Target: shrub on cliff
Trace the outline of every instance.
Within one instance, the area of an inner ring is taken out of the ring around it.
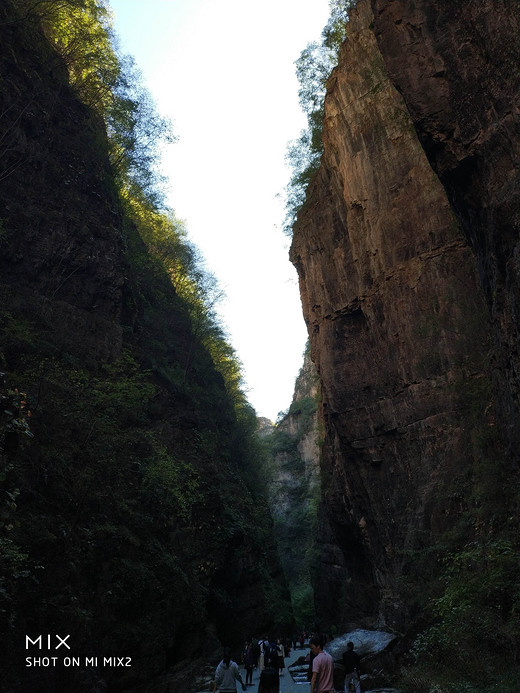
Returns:
[[[517,485],[510,482],[519,475],[513,464],[501,461],[497,453],[501,446],[494,425],[477,439],[478,448],[484,453],[475,465],[466,510],[462,515],[459,527],[444,536],[442,544],[432,548],[441,567],[437,592],[423,606],[423,617],[431,624],[417,636],[413,650],[415,665],[403,673],[403,690],[407,693],[417,693],[425,683],[436,684],[448,693],[457,693],[462,690],[490,693],[498,688],[505,693],[516,693],[520,685],[518,666],[520,655],[520,549],[518,538],[518,518],[511,509],[518,506]]]

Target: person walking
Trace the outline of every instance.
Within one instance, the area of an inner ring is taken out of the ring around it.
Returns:
[[[254,651],[252,642],[247,642],[243,657],[245,670],[246,670],[246,685],[253,685],[252,678],[253,680],[253,671],[256,664],[256,659]]]
[[[263,636],[259,642],[260,651],[258,663],[259,671],[263,671],[265,664],[265,651],[266,645],[268,646],[269,642],[267,637]]]
[[[278,661],[277,646],[266,637],[264,641],[264,668],[261,672],[258,687],[258,693],[279,693],[280,683]]]
[[[226,647],[223,654],[223,658],[216,668],[215,677],[211,684],[211,689],[213,693],[218,689],[222,693],[236,693],[236,681],[240,682],[243,691],[246,691],[246,686],[241,677],[238,664],[231,659],[231,652],[230,648]]]
[[[281,639],[278,637],[276,646],[277,648],[277,662],[279,670],[279,675],[281,676],[283,675],[283,671],[285,667],[285,651],[284,646]]]
[[[317,636],[312,636],[310,640],[310,648],[313,656],[312,663],[312,672],[310,693],[334,693],[334,684],[333,677],[334,661],[331,655],[323,650],[323,641]]]
[[[360,693],[360,657],[354,650],[354,644],[350,640],[347,644],[347,650],[343,653],[342,657],[345,673],[344,693],[349,693],[350,684],[353,683],[355,688],[355,693]]]

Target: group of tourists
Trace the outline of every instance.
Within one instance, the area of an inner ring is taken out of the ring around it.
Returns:
[[[254,685],[252,680],[254,668],[258,667],[260,674],[258,693],[279,693],[281,675],[285,666],[285,657],[289,655],[288,645],[279,638],[275,642],[266,637],[246,642],[242,657],[242,662],[246,672],[246,681],[242,679],[238,664],[231,659],[231,650],[225,647],[223,659],[217,667],[211,689],[213,693],[218,688],[220,693],[236,693],[237,682],[241,684],[242,691],[246,691],[248,686]],[[312,636],[309,641],[310,647],[309,677],[310,681],[310,693],[335,693],[334,680],[334,661],[331,655],[324,650],[324,641],[318,636]],[[345,673],[344,686],[344,693],[349,693],[352,684],[356,693],[360,693],[360,656],[355,652],[353,642],[347,642],[347,649],[341,657]]]
[[[266,636],[259,639],[252,639],[246,642],[242,654],[242,662],[246,671],[246,683],[252,682],[252,671],[257,667],[261,672],[266,667],[279,668],[279,674],[282,675],[285,667],[285,658],[289,656],[290,652],[290,646],[287,641],[282,641],[281,637],[275,641]]]
[[[319,636],[314,636],[310,638],[311,662],[310,666],[311,672],[311,688],[310,693],[335,693],[334,678],[334,661],[331,655],[323,650],[324,642]],[[347,649],[342,656],[342,660],[345,674],[344,685],[344,693],[349,693],[351,684],[353,684],[355,689],[355,693],[360,693],[360,659],[358,654],[354,650],[353,642],[347,642]]]
[[[279,679],[285,667],[285,658],[290,652],[290,645],[279,638],[275,641],[266,636],[246,641],[242,656],[242,662],[247,676],[244,682],[241,676],[238,664],[232,660],[229,648],[225,649],[223,658],[217,667],[211,689],[213,692],[218,688],[221,693],[236,693],[236,683],[240,683],[243,691],[247,691],[247,686],[253,686],[253,670],[258,667],[260,674],[258,693],[279,693]]]
[[[305,644],[309,638],[310,634],[303,630],[302,632],[294,634],[292,637],[293,647],[295,650],[299,647],[300,648],[304,648]]]

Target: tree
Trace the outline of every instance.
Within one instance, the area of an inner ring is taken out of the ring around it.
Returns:
[[[299,138],[288,144],[286,159],[293,172],[286,190],[286,212],[284,231],[290,236],[297,213],[305,201],[306,189],[319,168],[323,150],[322,130],[326,84],[332,70],[337,63],[340,47],[346,36],[346,27],[348,19],[348,11],[352,4],[351,0],[331,0],[329,4],[330,17],[322,32],[322,43],[310,42],[301,53],[296,63],[296,73],[300,86],[298,94],[300,105],[307,118],[307,128],[301,131]]]
[[[117,39],[113,32],[111,11],[104,0],[42,0],[29,5],[28,11],[38,15],[47,36],[67,66],[70,82],[82,101],[102,117],[105,122],[108,137],[110,157],[120,188],[137,186],[158,206],[162,205],[162,178],[158,172],[159,152],[162,143],[171,143],[175,140],[169,120],[158,115],[153,99],[142,83],[142,78],[131,57],[118,55]]]

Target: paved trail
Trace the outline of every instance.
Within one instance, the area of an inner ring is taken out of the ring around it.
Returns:
[[[310,686],[308,682],[302,683],[296,683],[289,672],[288,667],[297,661],[299,657],[304,656],[309,652],[308,646],[302,649],[291,650],[291,654],[285,660],[285,667],[283,675],[280,678],[280,693],[310,693]],[[253,673],[253,686],[248,686],[246,693],[257,693],[260,674],[259,670],[255,669]],[[243,679],[245,682],[245,671],[241,666],[240,671]]]
[[[290,656],[285,659],[285,666],[284,673],[280,678],[280,693],[310,693],[310,684],[306,681],[302,683],[296,683],[289,672],[288,667],[295,663],[299,657],[304,656],[308,653],[308,647],[301,649],[292,650]],[[260,676],[258,669],[255,669],[253,673],[253,685],[247,687],[246,693],[257,693],[258,689],[258,684]],[[364,691],[364,693],[399,693],[395,688],[378,688]],[[241,666],[240,671],[243,679],[245,682],[245,670]],[[240,685],[238,689],[240,692]]]

